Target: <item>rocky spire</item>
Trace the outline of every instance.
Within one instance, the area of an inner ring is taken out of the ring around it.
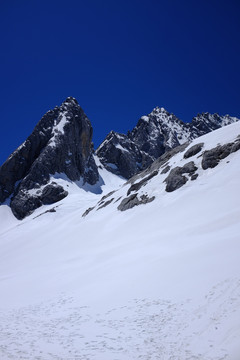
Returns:
[[[0,169],[0,202],[3,202],[11,196],[11,207],[15,216],[20,219],[24,217],[35,209],[43,204],[56,202],[66,196],[67,192],[60,186],[50,182],[51,175],[57,174],[65,174],[70,180],[75,181],[81,178],[86,182],[92,185],[98,181],[99,177],[97,167],[93,158],[92,131],[91,123],[78,103],[73,97],[68,97],[60,107],[56,107],[46,113],[36,126],[32,133],[27,139],[7,160]]]

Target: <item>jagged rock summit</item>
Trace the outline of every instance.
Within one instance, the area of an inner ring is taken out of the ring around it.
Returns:
[[[56,183],[52,177],[56,174],[63,174],[73,181],[82,179],[84,183],[94,185],[99,179],[98,169],[93,158],[92,129],[91,123],[78,103],[73,97],[68,97],[60,107],[56,107],[45,114],[36,126],[32,133],[27,139],[6,161],[0,168],[0,202],[3,202],[11,196],[10,206],[15,216],[19,219],[21,219],[43,204],[50,204],[60,200],[67,195],[67,191],[61,186]]]
[[[185,123],[164,109],[156,106],[151,113],[146,116],[142,116],[139,120],[135,128],[126,135],[117,133],[112,131],[107,136],[96,152],[102,162],[109,171],[122,176],[128,179],[140,171],[145,169],[151,164],[160,156],[166,152],[176,147],[192,140],[200,136],[224,126],[238,121],[237,117],[232,117],[228,115],[222,116],[215,114],[204,113],[196,115],[190,123]]]

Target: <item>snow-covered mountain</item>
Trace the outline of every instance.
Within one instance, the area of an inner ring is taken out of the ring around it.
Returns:
[[[217,114],[211,114],[207,113],[199,114],[193,118],[192,123],[185,123],[172,114],[168,112],[163,108],[156,107],[149,115],[141,117],[134,129],[126,135],[111,131],[96,152],[102,162],[109,171],[122,176],[128,179],[142,170],[146,168],[154,161],[166,152],[184,143],[221,127],[238,121],[237,117],[230,117],[229,115],[221,116]]]
[[[18,219],[22,219],[44,204],[52,204],[59,201],[68,195],[68,188],[63,188],[56,179],[65,177],[72,181],[77,182],[79,186],[92,186],[99,187],[104,180],[99,176],[99,171],[93,156],[94,152],[92,141],[93,130],[89,120],[75,98],[69,96],[60,107],[56,107],[45,114],[26,141],[14,152],[0,168],[0,203],[8,202],[14,214]],[[97,150],[96,154],[102,165],[110,172],[128,179],[145,169],[166,152],[199,136],[226,125],[238,121],[238,119],[227,115],[222,117],[216,114],[212,115],[207,113],[200,115],[193,119],[192,123],[184,123],[174,115],[169,113],[163,108],[156,107],[149,115],[141,118],[134,129],[126,135],[111,132]]]
[[[66,168],[50,171],[46,182],[40,185],[41,192],[54,181],[53,186],[69,193],[54,204],[45,202],[22,220],[17,220],[6,201],[0,207],[0,359],[29,359],[50,360],[54,359],[125,360],[133,359],[170,360],[238,360],[240,355],[240,260],[239,184],[240,172],[240,122],[235,122],[175,147],[161,156],[148,167],[127,180],[115,174],[102,164],[98,156],[91,151],[91,130],[88,120],[82,115],[80,128],[77,122],[73,127],[82,142],[82,126],[86,126],[88,136],[85,167],[80,168],[75,165],[75,155],[71,158],[77,179],[66,173]],[[54,127],[49,126],[49,136],[27,173],[31,173],[34,163],[39,161],[55,138],[53,130],[61,122],[62,116],[57,110],[53,117]],[[89,167],[89,160],[95,176],[90,181],[84,169]],[[64,139],[65,125],[59,134],[59,141]],[[55,157],[62,151],[57,140]],[[62,166],[67,165],[64,149]],[[73,101],[71,97],[66,103],[67,109]],[[75,103],[74,108],[79,113],[79,105]],[[69,151],[74,152],[77,144]],[[115,138],[115,148],[119,144]]]

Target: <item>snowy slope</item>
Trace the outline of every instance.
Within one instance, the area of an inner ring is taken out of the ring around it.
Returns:
[[[176,191],[166,192],[164,179],[169,175],[160,171],[145,184],[138,193],[156,197],[152,202],[120,212],[117,208],[133,183],[139,181],[141,177],[122,186],[123,180],[102,169],[100,174],[104,182],[91,189],[82,189],[65,178],[57,179],[64,187],[68,185],[69,196],[54,205],[56,212],[47,212],[53,205],[44,206],[22,221],[15,220],[6,205],[1,207],[0,254],[0,359],[68,359],[127,360],[131,359],[192,360],[240,360],[240,221],[239,187],[240,169],[240,151],[232,152],[214,168],[202,169],[200,154],[217,146],[235,141],[240,132],[240,123],[235,123],[197,139],[182,151],[171,157],[167,163],[172,168],[194,161],[198,168],[196,181],[189,180]],[[187,159],[182,156],[193,144],[204,143],[201,152]],[[108,205],[98,210],[100,198],[116,188],[120,189],[109,196],[115,199]],[[89,207],[95,207],[86,217],[81,216]],[[104,191],[99,195],[99,186]]]

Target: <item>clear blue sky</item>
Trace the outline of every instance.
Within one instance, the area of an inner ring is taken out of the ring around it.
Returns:
[[[240,117],[240,0],[234,0],[180,0],[83,0],[47,0],[28,0],[15,1],[1,1],[0,23],[1,45],[0,67],[1,71],[1,98],[0,164],[19,145],[23,142],[46,111],[61,103],[68,96],[75,96],[91,121],[94,129],[94,143],[96,148],[111,129],[124,133],[135,126],[139,117],[150,112],[156,106],[164,107],[184,121],[188,121],[199,112],[226,113]]]

